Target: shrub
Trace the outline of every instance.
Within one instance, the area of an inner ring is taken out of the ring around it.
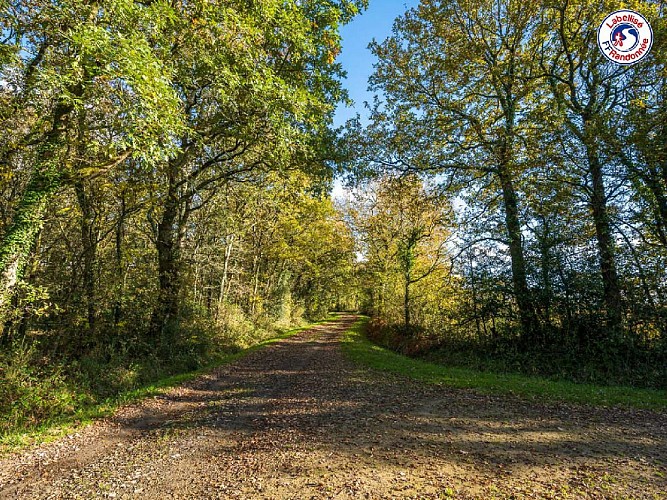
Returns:
[[[39,357],[36,344],[17,343],[0,356],[0,411],[0,436],[14,428],[31,426],[60,415],[72,413],[81,402],[87,398],[86,394],[79,395],[66,381],[62,365],[49,366],[45,359]]]

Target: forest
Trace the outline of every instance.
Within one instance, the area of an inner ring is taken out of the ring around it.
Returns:
[[[391,37],[370,44],[377,61],[369,84],[378,97],[370,106],[370,124],[357,120],[348,124],[349,176],[367,180],[362,193],[348,204],[348,216],[364,257],[358,265],[362,306],[373,318],[370,334],[375,340],[400,351],[444,363],[505,372],[517,371],[573,380],[667,388],[667,86],[664,2],[626,2],[623,6],[650,17],[654,36],[650,57],[630,66],[607,61],[595,41],[601,20],[618,6],[612,2],[447,2],[425,0],[395,21]]]
[[[667,389],[667,28],[663,1],[624,2],[650,19],[655,38],[648,57],[634,65],[617,65],[604,58],[595,41],[601,15],[616,10],[613,2],[461,1],[424,0],[395,21],[391,37],[370,44],[377,63],[369,84],[377,98],[368,105],[369,117],[334,127],[334,111],[349,103],[340,62],[341,28],[366,8],[365,0],[30,0],[0,1],[0,194],[0,433],[34,425],[171,375],[194,370],[295,326],[326,318],[330,311],[357,311],[370,316],[369,338],[402,353],[441,363],[499,372],[519,372],[559,379]],[[347,198],[331,200],[334,178],[345,180]]]
[[[329,124],[336,105],[347,100],[340,79],[338,28],[358,12],[360,4],[352,1],[136,1],[128,0],[55,2],[3,1],[0,22],[3,37],[0,55],[1,182],[0,309],[2,328],[0,344],[0,430],[28,425],[71,410],[85,401],[98,401],[173,373],[192,370],[309,318],[325,317],[354,262],[353,239],[328,198],[340,141]]]

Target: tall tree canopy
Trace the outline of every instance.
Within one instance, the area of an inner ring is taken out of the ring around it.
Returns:
[[[348,127],[354,173],[358,178],[388,172],[432,178],[454,203],[456,218],[450,251],[464,298],[458,303],[459,330],[443,326],[439,334],[493,341],[518,337],[524,348],[571,345],[573,350],[608,353],[609,367],[635,349],[647,349],[635,359],[649,366],[666,343],[663,208],[667,184],[661,173],[665,64],[663,5],[657,2],[633,2],[624,5],[650,18],[656,39],[650,55],[638,64],[621,67],[605,59],[596,45],[598,24],[618,6],[608,2],[540,2],[504,0],[424,1],[396,20],[391,36],[370,46],[378,59],[370,83],[376,93],[368,126],[352,121]]]
[[[1,3],[0,110],[3,132],[0,142],[0,231],[0,315],[4,345],[40,330],[44,341],[78,359],[120,343],[138,352],[150,345],[168,351],[187,337],[184,327],[203,321],[218,322],[219,329],[230,328],[230,316],[255,327],[323,315],[342,292],[353,261],[352,241],[327,198],[336,161],[340,156],[332,121],[336,106],[348,100],[341,79],[339,28],[363,9],[365,1],[271,0],[141,2],[131,0],[40,2],[9,1]]]

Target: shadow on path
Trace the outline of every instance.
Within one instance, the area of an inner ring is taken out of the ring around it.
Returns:
[[[546,495],[558,491],[605,497],[619,494],[641,497],[667,492],[667,416],[658,413],[556,404],[540,404],[512,397],[483,395],[472,391],[424,385],[401,377],[365,370],[345,359],[340,352],[339,338],[357,319],[348,314],[335,323],[321,325],[263,349],[162,396],[123,411],[111,421],[109,429],[79,447],[78,451],[41,465],[24,475],[31,480],[0,489],[0,497],[50,494],[55,498],[76,492],[103,496],[109,493],[130,497],[146,497],[202,495],[212,497],[368,497],[401,496],[437,497],[449,488],[460,497],[484,497],[489,492],[535,492]],[[57,478],[47,488],[43,471]]]

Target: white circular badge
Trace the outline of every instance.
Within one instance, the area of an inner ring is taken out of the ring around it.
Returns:
[[[649,52],[653,42],[653,33],[649,22],[640,14],[631,10],[619,10],[606,17],[598,29],[598,45],[603,54],[610,60],[618,64],[627,65],[636,63],[643,59]]]

